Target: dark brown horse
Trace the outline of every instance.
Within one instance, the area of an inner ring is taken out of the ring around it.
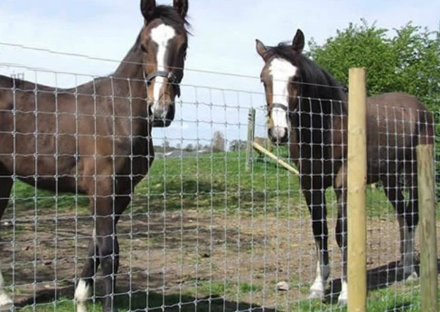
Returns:
[[[94,218],[93,239],[90,244],[87,259],[75,292],[78,311],[86,311],[86,301],[90,296],[97,268],[101,265],[104,281],[104,311],[116,311],[113,300],[119,263],[119,250],[116,225],[121,215],[129,204],[134,188],[147,173],[154,159],[151,131],[153,126],[168,126],[174,117],[174,102],[179,93],[179,84],[182,78],[188,38],[186,15],[188,8],[188,0],[174,0],[174,6],[156,6],[155,0],[141,0],[141,12],[145,21],[135,43],[114,73],[107,77],[99,78],[71,89],[58,89],[33,83],[0,76],[0,217],[5,212],[13,182],[16,178],[38,188],[89,195],[90,207]],[[3,278],[0,278],[0,304],[12,303],[3,289]]]
[[[328,250],[328,230],[326,216],[325,190],[330,186],[334,188],[338,202],[338,217],[336,227],[336,238],[343,256],[342,290],[338,299],[341,304],[347,301],[346,265],[347,255],[346,183],[347,161],[347,98],[342,85],[335,81],[331,75],[301,53],[304,47],[304,34],[298,29],[291,45],[283,44],[273,47],[266,47],[257,39],[256,50],[265,62],[260,78],[264,84],[270,122],[267,136],[276,144],[289,144],[291,157],[300,170],[300,182],[312,219],[312,228],[316,244],[318,260],[316,278],[310,289],[310,298],[324,298],[326,283],[330,273]],[[388,93],[367,98],[367,183],[382,181],[386,195],[396,210],[400,228],[401,248],[401,261],[405,278],[417,278],[414,264],[414,235],[418,220],[417,175],[416,153],[415,149],[418,144],[433,144],[433,116],[415,97],[404,93]],[[410,197],[405,201],[403,190],[405,185]]]

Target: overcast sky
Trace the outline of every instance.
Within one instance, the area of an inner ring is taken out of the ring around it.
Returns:
[[[172,145],[194,143],[199,139],[201,144],[207,144],[215,130],[223,132],[228,141],[246,138],[247,112],[250,105],[258,108],[264,105],[263,91],[258,78],[263,62],[255,51],[255,38],[261,39],[266,45],[274,45],[282,41],[291,40],[297,28],[302,28],[307,40],[312,37],[319,43],[336,34],[336,30],[346,28],[350,22],[358,23],[362,17],[369,22],[388,29],[399,28],[411,20],[415,25],[426,26],[433,31],[439,28],[440,0],[339,0],[189,0],[189,20],[192,26],[181,98],[178,105],[175,121],[171,127],[164,129],[154,129],[154,137],[160,140],[167,136]],[[89,80],[93,77],[111,74],[134,42],[143,22],[139,9],[139,0],[0,0],[0,74],[24,73],[27,80],[62,87],[67,87]],[[73,54],[79,54],[115,61],[100,61],[28,49],[35,48]],[[259,110],[257,135],[264,136],[264,114]],[[172,4],[168,1],[156,1],[160,4]],[[220,72],[226,74],[213,74],[205,72]]]

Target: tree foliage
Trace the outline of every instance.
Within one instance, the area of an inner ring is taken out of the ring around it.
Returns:
[[[235,152],[246,149],[247,142],[244,140],[234,140],[230,142],[229,150]]]
[[[213,136],[212,143],[212,150],[215,152],[224,152],[225,150],[226,142],[225,144],[225,139],[223,135],[220,131],[215,131]]]
[[[338,80],[343,83],[348,84],[348,73],[350,67],[365,67],[367,71],[367,91],[369,95],[394,91],[402,91],[414,95],[426,105],[434,113],[436,120],[436,137],[437,147],[436,152],[437,160],[440,160],[440,97],[440,28],[434,31],[414,25],[410,22],[402,27],[391,31],[378,27],[374,24],[370,25],[363,19],[360,24],[350,24],[345,30],[338,30],[336,36],[327,39],[323,45],[318,45],[312,38],[309,43],[310,49],[309,56],[321,66],[326,69]],[[440,161],[437,161],[437,174],[438,196],[440,199]]]
[[[367,71],[367,93],[371,95],[385,92],[398,91],[407,92],[416,96],[431,108],[439,110],[440,86],[440,30],[432,31],[409,23],[399,29],[389,30],[379,27],[374,24],[370,25],[363,19],[360,24],[350,24],[345,30],[338,30],[336,36],[328,38],[323,45],[318,45],[312,38],[309,43],[310,49],[309,56],[321,66],[329,71],[335,78],[343,83],[348,84],[348,73],[350,67],[365,67]]]

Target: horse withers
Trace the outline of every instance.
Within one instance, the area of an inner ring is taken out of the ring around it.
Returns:
[[[346,216],[347,178],[347,117],[348,111],[346,89],[327,72],[303,54],[304,38],[302,31],[298,29],[291,44],[282,44],[272,47],[267,47],[260,41],[256,39],[256,50],[265,63],[261,73],[261,79],[265,89],[269,121],[268,136],[274,144],[289,144],[290,156],[299,169],[301,189],[312,217],[312,228],[317,250],[317,258],[316,277],[310,288],[310,298],[324,299],[326,283],[330,274],[328,247],[328,234],[325,190],[329,187],[333,187],[337,197],[338,207],[338,216],[336,226],[336,240],[342,251],[343,262],[342,289],[337,300],[341,303],[347,303],[347,220]],[[405,278],[416,278],[414,238],[418,217],[417,168],[416,145],[421,144],[433,144],[434,130],[433,115],[414,97],[405,93],[393,92],[367,98],[367,183],[382,182],[385,193],[395,209],[400,229],[401,263]],[[404,192],[406,187],[409,196],[405,201]]]
[[[175,97],[180,95],[179,83],[182,79],[188,39],[187,20],[188,0],[174,0],[173,6],[157,6],[154,0],[141,0],[141,11],[145,22],[133,46],[112,75],[95,79],[87,83],[68,89],[54,88],[26,81],[0,76],[0,217],[7,206],[14,179],[18,179],[38,188],[89,195],[90,209],[94,218],[93,237],[89,245],[88,256],[75,291],[78,312],[86,311],[86,300],[90,297],[97,269],[101,265],[104,282],[104,311],[115,311],[114,298],[119,261],[119,247],[116,232],[116,225],[121,215],[129,204],[135,187],[147,173],[154,159],[153,143],[151,136],[152,127],[168,126],[174,118]],[[0,305],[10,304],[11,300],[4,291],[4,283],[0,272]]]

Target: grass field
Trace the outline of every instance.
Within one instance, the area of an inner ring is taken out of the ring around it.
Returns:
[[[256,158],[250,172],[245,171],[245,152],[203,154],[193,158],[184,158],[156,159],[148,177],[137,186],[132,206],[128,212],[134,216],[140,216],[146,213],[181,213],[182,209],[190,211],[199,218],[203,217],[221,220],[258,220],[268,218],[275,220],[302,220],[309,223],[309,216],[299,189],[298,178],[264,157]],[[266,311],[346,311],[329,300],[325,302],[292,299],[290,292],[274,292],[274,282],[269,281],[270,289],[261,280],[267,282],[263,272],[260,276],[254,276],[247,280],[229,279],[225,275],[223,279],[193,279],[183,287],[175,286],[172,291],[161,293],[156,290],[151,292],[135,291],[130,294],[122,294],[117,297],[118,307],[123,311],[149,308],[150,311],[260,311],[259,307],[264,306]],[[15,217],[19,219],[29,217],[29,212],[33,213],[35,206],[47,216],[56,214],[89,215],[87,198],[65,194],[54,194],[36,190],[19,182],[15,185],[12,201],[15,206]],[[370,291],[368,295],[368,311],[419,311],[419,282],[401,282],[385,288]],[[40,299],[38,304],[25,305],[16,309],[26,311],[74,311],[70,289],[67,294],[59,293],[57,298]],[[380,191],[368,188],[368,215],[370,219],[385,219],[390,222],[394,222],[392,209]],[[302,298],[306,298],[311,280],[296,280],[292,277],[291,283]],[[334,217],[336,213],[334,194],[328,190],[329,216]],[[90,311],[102,311],[101,303],[90,303]],[[214,260],[210,260],[210,271],[219,270]],[[190,260],[200,265],[207,260],[202,258]],[[21,232],[18,225],[14,231],[14,235],[19,236]],[[4,219],[14,217],[9,208],[9,213]],[[258,252],[252,249],[249,254],[257,256]],[[275,151],[285,157],[285,150]],[[277,236],[276,228],[269,234]],[[68,289],[72,288],[71,283],[66,283]],[[10,283],[10,278],[6,277],[6,284]]]

